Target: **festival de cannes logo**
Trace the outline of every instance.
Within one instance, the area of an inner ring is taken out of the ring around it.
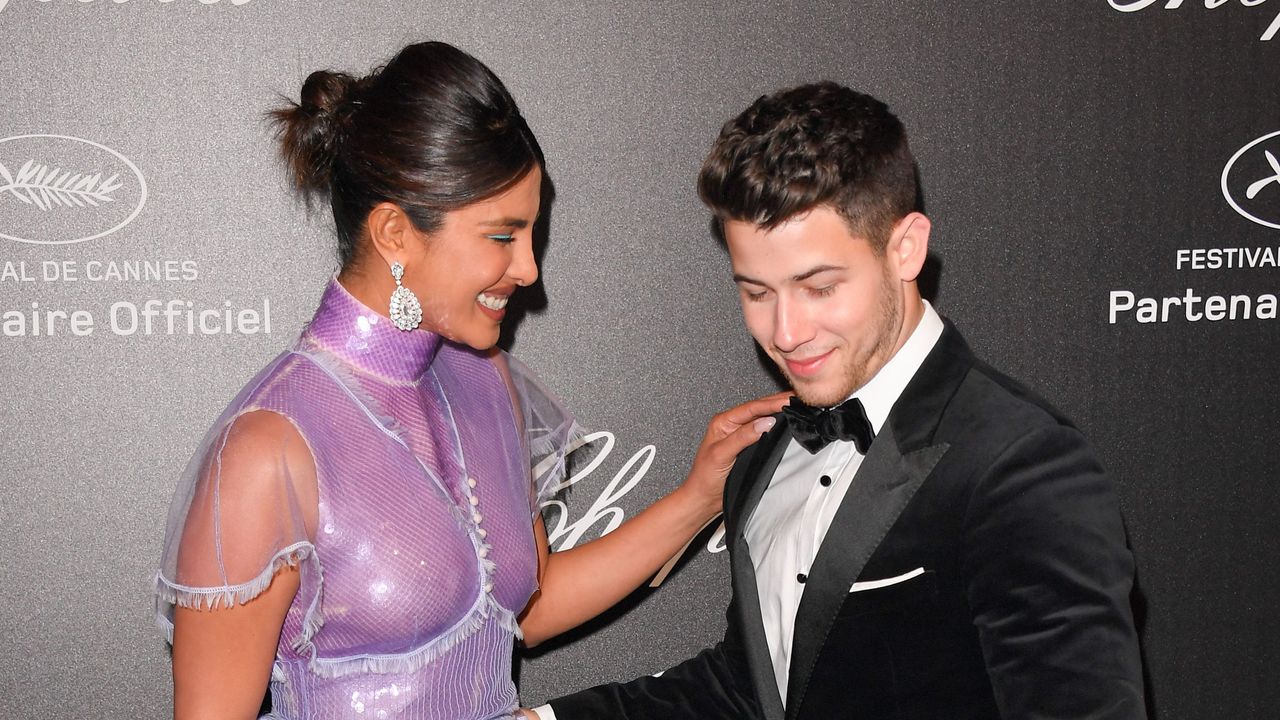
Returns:
[[[147,185],[139,168],[122,154],[97,142],[70,136],[34,134],[0,139],[0,238],[33,244],[56,245],[77,243],[104,237],[118,231],[139,215],[147,200]]]
[[[1258,138],[1237,151],[1226,164],[1221,177],[1221,188],[1226,201],[1240,214],[1253,222],[1272,228],[1280,229],[1280,130]]]

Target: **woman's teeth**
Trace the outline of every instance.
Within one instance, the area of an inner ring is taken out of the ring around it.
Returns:
[[[478,302],[485,307],[495,311],[504,309],[508,303],[509,297],[505,296],[492,296],[482,292],[478,297]]]

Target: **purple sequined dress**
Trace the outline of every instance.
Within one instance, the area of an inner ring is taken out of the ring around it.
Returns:
[[[157,588],[160,622],[171,633],[174,606],[216,608],[245,603],[265,590],[276,572],[286,565],[298,568],[301,584],[284,622],[270,683],[274,718],[370,718],[438,720],[488,720],[511,717],[518,703],[511,675],[513,640],[520,634],[515,618],[536,588],[536,551],[531,521],[541,502],[562,480],[564,449],[580,435],[572,419],[517,362],[500,352],[476,352],[424,331],[400,332],[384,317],[360,303],[335,280],[328,285],[316,314],[293,348],[279,356],[241,391],[206,437],[173,501]]]

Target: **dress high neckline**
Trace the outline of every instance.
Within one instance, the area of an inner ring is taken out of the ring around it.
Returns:
[[[334,276],[326,287],[315,315],[303,334],[305,338],[360,370],[392,381],[413,381],[419,379],[432,363],[442,342],[441,335],[424,330],[402,331],[396,328],[389,318],[356,299]]]

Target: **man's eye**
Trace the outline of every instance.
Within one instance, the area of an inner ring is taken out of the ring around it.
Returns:
[[[764,291],[755,292],[747,291],[743,291],[744,296],[750,301],[754,302],[758,302],[763,300],[768,292]]]
[[[835,289],[835,285],[822,286],[824,287],[810,289],[811,294],[817,297],[825,297],[834,293]]]
[[[500,243],[511,243],[515,239],[513,234],[489,234],[484,237]]]

